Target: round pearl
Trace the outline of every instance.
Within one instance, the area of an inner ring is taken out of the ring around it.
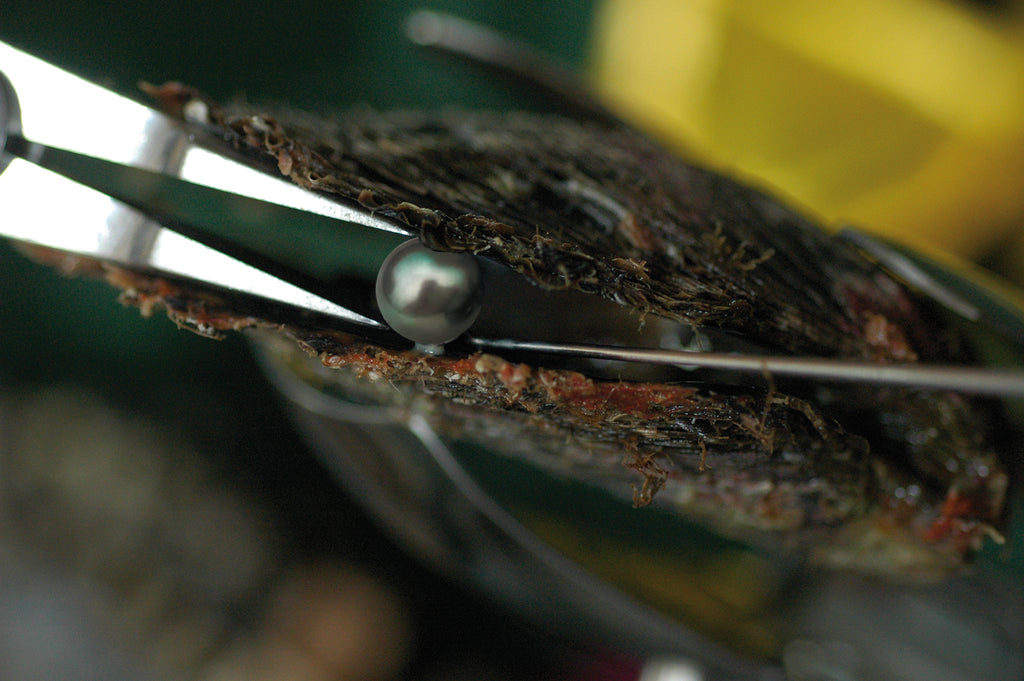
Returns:
[[[481,307],[482,289],[480,269],[475,257],[467,253],[449,253],[430,250],[414,239],[399,246],[392,251],[381,266],[376,283],[376,298],[382,316],[392,329],[409,340],[425,346],[435,346],[451,341],[466,331],[476,320]]]

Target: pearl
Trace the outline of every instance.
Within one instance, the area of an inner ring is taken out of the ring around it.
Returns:
[[[404,337],[422,346],[437,346],[455,339],[471,327],[478,315],[481,307],[482,287],[480,268],[474,256],[467,253],[452,253],[432,251],[414,239],[395,248],[385,260],[378,273],[376,284],[377,303],[383,318],[392,329]]]

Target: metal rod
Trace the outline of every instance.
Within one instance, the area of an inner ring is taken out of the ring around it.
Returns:
[[[585,358],[733,371],[766,376],[778,375],[838,382],[855,382],[1005,396],[1024,397],[1024,371],[1016,369],[969,367],[953,365],[876,363],[850,360],[708,353],[655,349],[472,338],[468,341],[480,349],[500,351],[516,351]]]

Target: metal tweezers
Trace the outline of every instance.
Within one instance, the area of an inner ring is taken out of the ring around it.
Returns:
[[[169,183],[186,192],[212,196],[240,208],[235,214],[253,215],[270,207],[280,217],[321,216],[331,227],[316,238],[339,240],[356,237],[396,244],[416,236],[405,226],[376,215],[372,211],[302,188],[245,157],[236,155],[200,125],[183,122],[80,78],[0,42],[0,237],[78,254],[128,268],[188,280],[309,313],[322,325],[371,337],[401,342],[371,310],[357,311],[312,278],[275,259],[253,242],[274,240],[261,229],[236,230],[227,235],[217,225],[205,224],[201,213],[184,214],[179,205],[154,198],[151,186]],[[794,376],[832,382],[851,381],[1024,397],[1024,372],[1017,369],[913,364],[886,364],[816,358],[683,351],[670,349],[555,341],[542,337],[483,337],[472,327],[462,343],[476,349],[720,370],[767,376]],[[876,258],[943,304],[975,322],[985,322],[983,311],[942,285],[902,253],[859,234],[854,240]],[[444,43],[444,31],[418,34],[437,49],[469,52],[487,44],[488,35],[476,35],[471,49]],[[1006,302],[1003,306],[1019,321],[1019,308]],[[476,29],[458,26],[460,40]]]

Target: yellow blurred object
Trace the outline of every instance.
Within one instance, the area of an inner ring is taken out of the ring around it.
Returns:
[[[1007,10],[984,13],[965,2],[949,0],[605,0],[596,30],[598,88],[613,107],[645,128],[717,169],[762,183],[814,211],[827,222],[853,224],[914,246],[926,245],[973,259],[1024,231],[1024,13]]]

